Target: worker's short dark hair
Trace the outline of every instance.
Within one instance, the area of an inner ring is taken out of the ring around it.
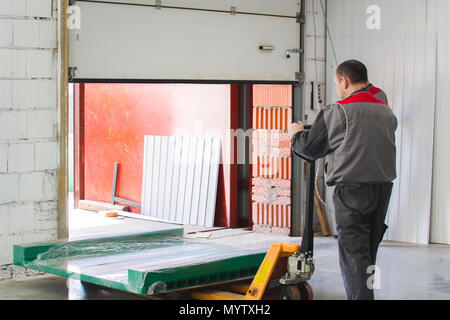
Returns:
[[[336,71],[336,74],[341,77],[344,76],[349,79],[352,84],[359,84],[368,82],[368,74],[366,66],[361,62],[357,60],[347,60],[339,65]]]

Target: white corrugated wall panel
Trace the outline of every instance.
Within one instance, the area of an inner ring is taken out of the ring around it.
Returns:
[[[144,215],[167,221],[172,221],[185,224],[212,227],[214,223],[218,178],[218,171],[220,160],[220,140],[211,138],[145,136],[144,151],[144,164],[142,198],[142,211]]]
[[[436,47],[434,34],[390,35],[378,35],[343,36],[336,37],[336,50],[343,60],[354,58],[364,62],[373,75],[371,79],[375,83],[386,90],[391,106],[399,121],[399,125],[396,136],[397,148],[397,171],[398,177],[395,181],[387,221],[389,228],[386,239],[391,240],[426,244],[429,240],[429,222],[431,198],[432,165],[434,110],[435,101]]]
[[[450,91],[448,87],[450,82],[450,23],[448,21],[450,14],[450,4],[448,0],[433,0],[427,2],[427,31],[437,33],[437,79],[436,102],[435,132],[434,151],[434,161],[433,184],[430,241],[434,243],[450,244],[450,166],[450,144],[447,140],[450,135],[450,128],[448,121],[450,118],[450,109],[448,105],[450,100]]]
[[[450,199],[447,195],[450,191],[450,169],[447,165],[450,161],[450,145],[446,142],[450,129],[446,122],[449,117],[450,111],[446,105],[449,100],[450,90],[446,89],[450,72],[448,61],[448,46],[450,34],[449,25],[446,20],[450,13],[450,4],[445,0],[327,0],[327,22],[332,41],[328,34],[327,45],[327,102],[331,103],[335,98],[333,78],[336,66],[334,52],[336,52],[338,62],[342,62],[343,58],[335,48],[339,46],[337,38],[341,36],[362,36],[412,34],[418,36],[428,33],[436,33],[436,79],[435,100],[434,137],[433,162],[431,202],[431,219],[429,231],[430,242],[450,244]],[[422,58],[422,68],[429,68],[429,64],[425,60],[423,52],[415,51],[414,47],[406,48],[397,43],[394,47],[385,47],[383,60],[384,64],[373,70],[369,70],[372,81],[384,89],[392,102],[396,105],[404,105],[413,101],[421,104],[425,98],[418,94],[409,97],[404,95],[400,97],[397,92],[404,91],[403,85],[422,90],[430,85],[418,76],[411,73],[414,78],[403,84],[400,80],[406,76],[400,72],[400,62],[406,62],[402,55],[395,55],[391,58],[392,50],[411,54],[411,63],[418,67]],[[370,5],[378,5],[381,10],[381,30],[368,30],[366,26],[367,15],[366,10]],[[361,44],[356,41],[348,44],[347,52],[356,51]],[[421,168],[411,168],[410,175],[424,172]],[[394,77],[387,77],[385,70],[394,69]],[[415,120],[420,121],[420,117],[416,114],[406,114]],[[427,202],[429,197],[425,195],[421,196],[422,202]],[[331,193],[327,191],[327,202],[331,200]],[[419,186],[411,185],[410,189],[414,190]],[[375,52],[366,56],[370,60]],[[429,139],[428,143],[432,145],[433,139]],[[424,217],[430,212],[423,212]],[[416,159],[410,159],[413,163]]]

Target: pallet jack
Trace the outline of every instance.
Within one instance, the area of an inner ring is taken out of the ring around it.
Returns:
[[[190,292],[190,297],[194,299],[205,300],[259,300],[266,299],[289,300],[313,300],[313,292],[311,287],[308,283],[315,269],[315,262],[313,258],[313,248],[314,236],[313,225],[314,203],[315,169],[315,161],[307,161],[307,180],[306,189],[307,193],[306,204],[306,212],[304,230],[301,245],[288,243],[280,243],[272,244],[266,255],[253,280],[250,284],[246,281],[242,281],[215,287],[212,289],[202,289]]]

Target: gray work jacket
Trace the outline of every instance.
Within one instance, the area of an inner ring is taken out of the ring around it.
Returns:
[[[296,134],[292,140],[292,149],[293,153],[307,160],[315,160],[326,157],[326,181],[329,186],[338,184],[357,183],[383,183],[393,181],[396,177],[396,157],[395,134],[398,125],[397,120],[390,107],[382,101],[375,97],[365,88],[353,93],[350,97],[322,109],[310,130],[305,130]]]

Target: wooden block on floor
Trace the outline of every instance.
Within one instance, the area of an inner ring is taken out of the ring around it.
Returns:
[[[106,203],[102,202],[87,200],[80,200],[79,203],[79,209],[87,210],[92,211],[125,211],[129,212],[129,208],[128,206],[118,205],[114,205],[110,203]]]
[[[104,217],[108,218],[112,218],[119,217],[119,215],[117,211],[99,211],[99,213],[101,213]]]

